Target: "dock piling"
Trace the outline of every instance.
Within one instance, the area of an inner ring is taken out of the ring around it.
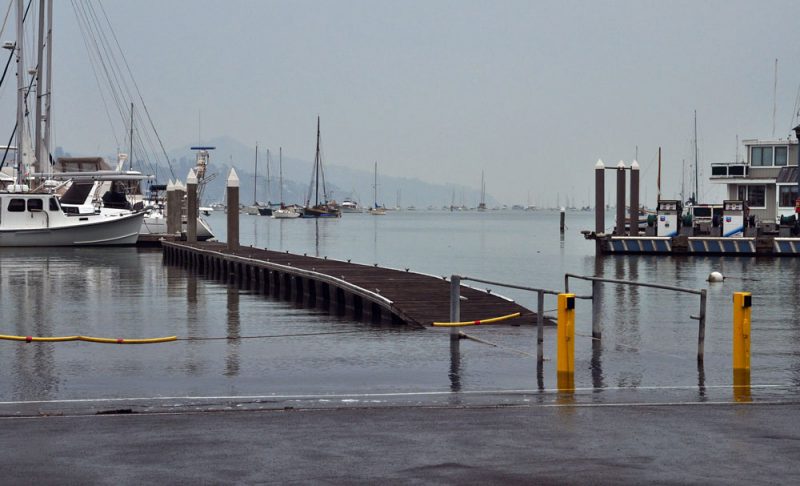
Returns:
[[[604,199],[605,191],[605,167],[602,161],[599,158],[595,166],[595,210],[596,214],[595,221],[595,232],[597,235],[605,233],[605,203]]]
[[[231,168],[227,181],[227,236],[227,246],[229,250],[237,250],[239,246],[239,179],[236,173],[235,169]]]
[[[460,276],[456,275],[451,275],[450,284],[450,322],[460,322]],[[459,331],[457,327],[451,327],[450,334],[451,341],[459,339]]]
[[[626,170],[624,162],[621,159],[617,166],[616,207],[616,235],[621,236],[626,235],[625,231],[626,189],[626,179],[625,170]]]
[[[197,242],[197,219],[199,215],[198,202],[198,194],[197,190],[198,186],[198,180],[196,175],[194,169],[190,169],[187,178],[187,242]]]
[[[634,236],[639,236],[639,182],[640,170],[638,162],[634,160],[630,168],[630,197],[629,220],[629,235]]]

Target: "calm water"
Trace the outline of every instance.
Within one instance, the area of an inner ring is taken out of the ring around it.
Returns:
[[[381,327],[341,319],[190,275],[182,269],[163,266],[160,252],[132,249],[0,249],[0,334],[48,336],[77,334],[132,338],[174,335],[191,340],[156,345],[126,346],[74,342],[30,344],[0,340],[0,401],[117,397],[290,395],[554,389],[555,328],[545,329],[545,353],[549,358],[538,376],[535,355],[535,328],[506,326],[469,328],[465,331],[499,346],[462,341],[458,355],[452,355],[447,331]],[[377,216],[347,213],[340,221],[281,220],[241,215],[241,244],[383,265],[438,275],[459,274],[537,287],[561,289],[565,272],[703,288],[708,273],[717,269],[729,278],[723,283],[710,285],[704,367],[697,369],[697,323],[688,317],[698,312],[699,297],[659,290],[607,285],[603,291],[603,342],[592,345],[590,303],[578,301],[575,386],[593,389],[595,396],[662,389],[659,399],[702,400],[731,396],[731,295],[736,290],[753,291],[752,369],[753,397],[795,392],[800,380],[800,324],[796,315],[800,305],[800,259],[625,257],[595,258],[593,243],[584,241],[578,231],[593,226],[592,213],[567,213],[567,235],[559,236],[558,213],[505,211],[455,213],[416,211]],[[536,296],[497,288],[501,292],[535,309]],[[216,213],[207,219],[222,240],[225,215]],[[588,284],[574,281],[570,287],[579,294],[589,294]],[[267,338],[232,340],[206,338],[276,336]],[[553,311],[555,302],[547,299],[546,310]]]

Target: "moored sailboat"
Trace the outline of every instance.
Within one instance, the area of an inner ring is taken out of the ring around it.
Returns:
[[[315,162],[308,194],[302,214],[303,218],[336,218],[341,217],[341,211],[334,201],[329,201],[324,178],[324,171],[322,165],[320,146],[320,119],[318,115],[317,124],[317,132]],[[313,189],[314,203],[315,204],[311,205],[312,193]],[[320,184],[322,187],[322,199],[320,199]]]

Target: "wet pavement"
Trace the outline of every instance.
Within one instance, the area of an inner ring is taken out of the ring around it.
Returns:
[[[343,398],[328,402],[309,397],[305,403],[318,405],[302,407],[302,401],[275,400],[270,407],[235,411],[235,402],[180,404],[170,399],[173,409],[147,412],[104,404],[73,404],[73,413],[20,417],[10,416],[5,405],[0,442],[5,457],[0,472],[6,484],[279,483],[341,483],[576,484],[690,483],[715,484],[790,483],[800,467],[800,400],[793,396],[752,402],[618,403],[590,403],[566,394],[553,393],[541,403],[514,401],[513,405],[491,405],[503,401],[489,395],[462,405],[370,406]],[[38,408],[28,403],[28,411]],[[109,413],[87,415],[102,410]]]

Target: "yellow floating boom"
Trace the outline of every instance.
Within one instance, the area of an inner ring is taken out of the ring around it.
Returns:
[[[480,320],[471,321],[453,322],[433,322],[432,326],[439,327],[459,327],[476,325],[489,324],[503,321],[519,317],[521,313],[517,312],[515,313],[493,318]]]
[[[177,336],[171,336],[155,338],[141,339],[105,338],[78,335],[74,336],[46,337],[23,336],[7,335],[0,335],[0,340],[6,340],[30,342],[54,342],[77,341],[81,341],[97,343],[122,344],[149,344],[169,342],[177,340]]]

